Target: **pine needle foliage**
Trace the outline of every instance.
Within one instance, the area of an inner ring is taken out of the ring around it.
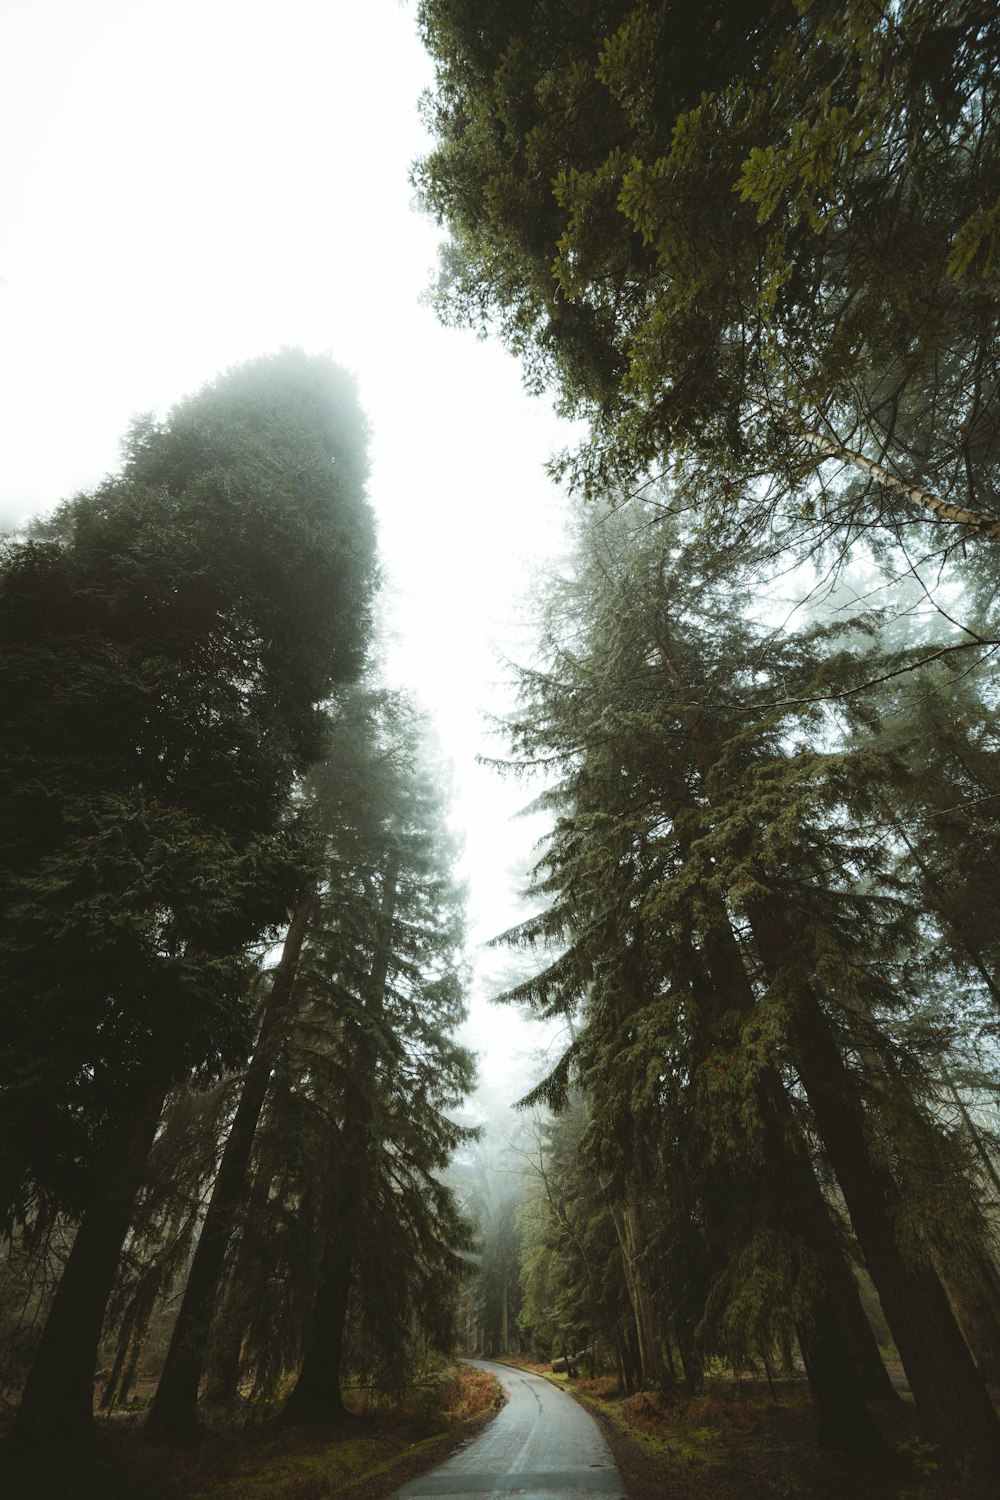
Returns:
[[[347,701],[331,732],[327,756],[311,777],[307,793],[326,835],[315,908],[296,976],[292,1019],[255,1143],[252,1207],[233,1255],[242,1268],[222,1320],[245,1327],[244,1357],[260,1390],[273,1392],[284,1371],[296,1368],[313,1339],[344,1339],[342,1373],[399,1396],[430,1347],[449,1350],[455,1338],[455,1305],[473,1236],[440,1176],[467,1132],[450,1117],[472,1084],[472,1058],[453,1038],[464,1015],[462,896],[451,873],[455,855],[437,782],[425,758],[420,721],[404,700],[363,690]],[[343,1325],[330,1331],[317,1322],[317,1298],[333,1251],[343,1252]]]
[[[699,540],[663,519],[663,501],[619,507],[612,521],[581,523],[575,570],[553,592],[542,640],[543,663],[523,675],[523,707],[509,721],[514,754],[559,770],[549,797],[556,819],[536,871],[532,895],[547,908],[507,937],[518,944],[561,939],[562,952],[505,997],[576,1017],[577,1037],[564,1059],[528,1097],[565,1109],[575,1082],[594,1114],[583,1144],[586,1159],[620,1202],[639,1185],[655,1240],[661,1337],[679,1317],[697,1328],[701,1349],[746,1364],[815,1318],[826,1248],[802,1167],[806,1143],[841,1151],[819,1102],[827,1084],[813,1067],[819,1037],[863,1127],[867,1168],[892,1184],[894,1252],[916,1268],[978,1252],[986,1242],[968,1139],[946,1127],[935,1107],[951,1034],[922,1007],[916,981],[929,937],[890,820],[919,792],[896,746],[834,714],[814,690],[819,681],[872,669],[879,659],[878,621],[870,620],[865,663],[829,654],[838,630],[825,624],[783,634],[754,620],[745,554],[706,553]]]
[[[498,333],[522,359],[530,386],[555,390],[565,410],[588,420],[589,436],[556,466],[585,490],[603,496],[679,468],[716,533],[764,535],[772,522],[815,541],[835,533],[841,547],[860,537],[949,544],[963,535],[1000,539],[997,504],[997,118],[993,71],[999,36],[992,9],[960,0],[661,3],[514,5],[485,21],[475,0],[423,0],[419,22],[437,73],[424,110],[435,144],[413,173],[425,208],[449,231],[432,297],[443,318]]]

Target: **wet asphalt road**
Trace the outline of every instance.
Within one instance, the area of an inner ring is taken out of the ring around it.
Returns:
[[[509,1401],[487,1428],[436,1470],[398,1489],[395,1500],[495,1500],[514,1495],[524,1500],[575,1500],[599,1495],[604,1500],[624,1500],[626,1489],[598,1426],[588,1413],[561,1389],[536,1375],[485,1361],[469,1361],[499,1378]]]

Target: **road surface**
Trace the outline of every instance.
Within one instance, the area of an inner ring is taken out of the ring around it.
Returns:
[[[523,1500],[575,1500],[579,1497],[601,1496],[605,1500],[624,1500],[626,1492],[611,1453],[594,1419],[562,1389],[537,1376],[488,1361],[469,1361],[476,1367],[494,1374],[507,1392],[508,1402],[486,1429],[437,1469],[399,1489],[392,1500],[493,1500],[514,1495]]]

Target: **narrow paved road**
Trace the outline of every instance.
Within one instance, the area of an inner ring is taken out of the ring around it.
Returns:
[[[626,1492],[611,1453],[594,1419],[561,1389],[535,1375],[485,1361],[469,1362],[497,1376],[508,1397],[507,1404],[487,1428],[439,1468],[399,1489],[392,1500],[488,1500],[492,1497],[520,1496],[524,1500],[574,1500],[578,1497],[600,1496],[607,1500],[624,1500]]]

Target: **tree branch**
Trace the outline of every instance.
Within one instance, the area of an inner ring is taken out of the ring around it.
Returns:
[[[939,519],[965,526],[991,539],[1000,539],[1000,520],[994,520],[960,506],[953,505],[920,486],[908,484],[883,466],[857,451],[806,426],[798,417],[790,417],[793,428],[812,447],[826,456],[838,459],[867,474],[883,487],[924,507]]]

